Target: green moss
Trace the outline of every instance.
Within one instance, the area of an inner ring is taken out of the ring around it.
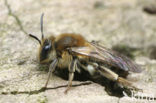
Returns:
[[[37,103],[47,103],[48,101],[47,97],[45,96],[41,97],[37,100]]]
[[[48,65],[40,65],[39,63],[39,69],[37,70],[42,71],[48,71],[49,70]]]
[[[96,1],[98,2],[95,2],[94,7],[96,9],[101,9],[105,8],[104,2],[100,1]]]
[[[0,37],[2,37],[6,35],[7,35],[8,30],[9,26],[9,25],[5,23],[1,23],[0,26],[1,28],[0,29],[1,33],[0,31]]]

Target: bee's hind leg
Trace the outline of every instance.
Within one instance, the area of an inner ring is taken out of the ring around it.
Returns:
[[[136,90],[137,91],[141,89],[136,88],[138,87],[133,86],[132,82],[129,81],[124,78],[120,77],[119,76],[119,75],[107,68],[102,66],[100,66],[96,69],[98,70],[100,74],[113,81],[116,81],[117,82],[123,86],[130,89]]]
[[[136,87],[132,84],[133,83],[129,81],[124,78],[120,77],[118,77],[117,82],[121,84],[125,87],[131,90],[143,92],[143,90]]]
[[[68,68],[69,70],[69,75],[68,86],[66,90],[65,91],[66,94],[72,85],[72,81],[74,77],[74,73],[76,69],[77,65],[77,60],[75,59],[73,59]]]

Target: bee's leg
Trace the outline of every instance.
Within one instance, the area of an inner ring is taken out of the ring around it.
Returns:
[[[113,81],[117,81],[119,83],[123,86],[127,88],[127,87],[131,89],[140,90],[134,86],[133,86],[131,82],[123,78],[118,76],[119,75],[109,69],[105,67],[101,66],[100,65],[98,69],[97,69],[100,73],[100,74]]]
[[[73,62],[70,63],[68,70],[69,68],[69,75],[68,86],[66,90],[65,91],[66,94],[72,85],[72,81],[74,77],[74,73],[76,68],[77,62],[77,60],[75,59],[71,61]]]
[[[131,89],[132,90],[143,92],[143,90],[134,86],[132,83],[132,82],[129,81],[124,78],[120,77],[118,77],[117,82],[121,84],[127,88]]]
[[[44,87],[45,88],[46,88],[50,77],[55,70],[56,66],[58,62],[57,58],[56,60],[55,58],[52,63],[51,63],[49,67],[48,78]]]
[[[98,66],[97,69],[99,73],[100,71],[100,74],[111,80],[115,81],[118,80],[118,76],[119,78],[118,74],[117,74],[109,69],[105,67],[101,66]]]

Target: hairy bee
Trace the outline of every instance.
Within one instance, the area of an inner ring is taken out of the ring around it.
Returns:
[[[84,39],[81,35],[77,34],[70,34],[68,33],[62,34],[56,37],[52,36],[45,38],[43,32],[43,15],[42,13],[41,20],[41,28],[42,38],[40,41],[36,36],[29,34],[29,36],[35,39],[39,42],[40,45],[38,58],[40,63],[42,64],[46,63],[50,63],[48,75],[48,78],[46,82],[45,87],[46,89],[51,74],[55,71],[56,67],[63,68],[61,69],[68,68],[69,72],[69,77],[68,86],[65,92],[67,92],[71,86],[72,85],[72,81],[74,77],[74,72],[77,71],[79,72],[80,69],[79,66],[87,71],[92,75],[96,72],[110,80],[115,81],[124,86],[135,88],[130,81],[126,80],[124,75],[123,77],[122,74],[127,74],[129,71],[134,72],[141,72],[141,70],[139,66],[128,58],[122,55],[104,47],[95,42],[89,42]],[[113,69],[107,68],[109,67],[114,67]],[[117,70],[123,71],[121,72],[117,72]]]

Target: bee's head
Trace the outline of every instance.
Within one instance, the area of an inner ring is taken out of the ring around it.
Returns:
[[[38,41],[40,45],[38,59],[39,57],[39,62],[43,64],[45,63],[49,63],[49,62],[53,61],[54,58],[56,58],[56,53],[54,45],[55,37],[52,36],[48,38],[44,38],[43,29],[43,18],[44,14],[42,14],[41,17],[41,27],[42,39],[40,40],[35,36],[31,34],[28,35]]]
[[[52,36],[48,38],[42,40],[41,43],[39,50],[39,59],[40,63],[43,63],[41,64],[46,63],[47,63],[51,62],[55,57],[56,59],[56,53],[54,45],[54,40],[56,39]]]

